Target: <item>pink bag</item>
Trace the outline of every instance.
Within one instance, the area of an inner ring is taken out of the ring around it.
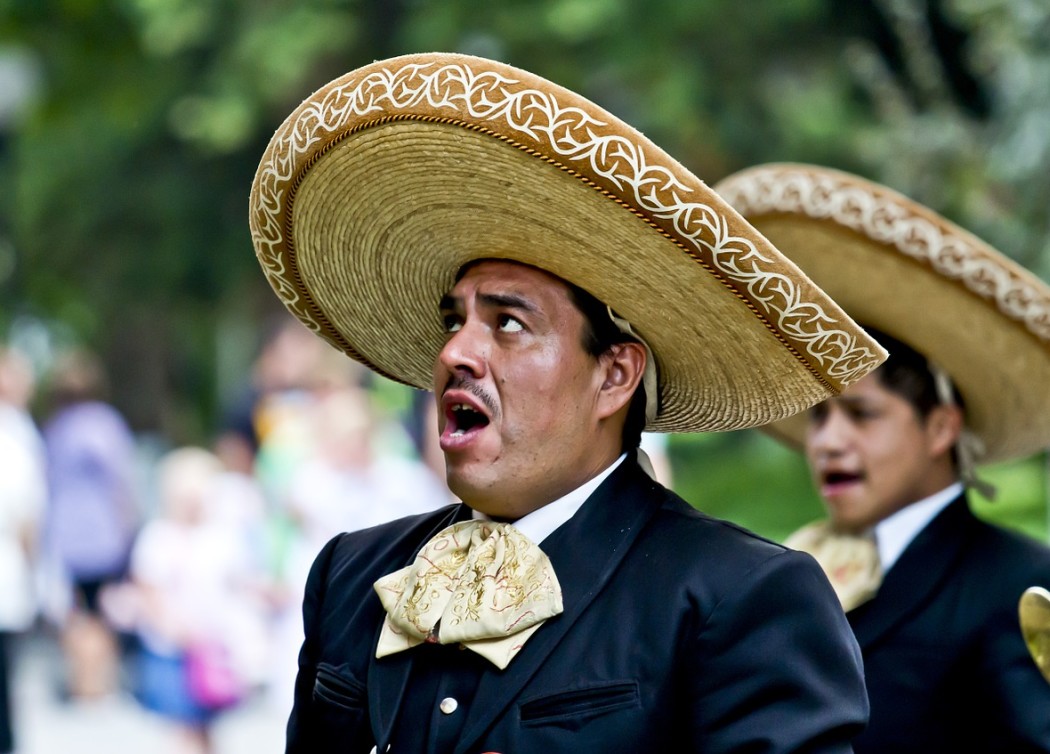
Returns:
[[[223,645],[217,642],[200,642],[190,646],[186,654],[187,685],[191,696],[197,704],[209,709],[220,709],[232,706],[242,700],[245,694],[244,684],[230,661],[229,653]]]

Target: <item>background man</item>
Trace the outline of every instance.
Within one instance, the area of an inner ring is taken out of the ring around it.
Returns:
[[[836,586],[864,654],[865,676],[871,704],[871,724],[855,741],[856,752],[1050,752],[1050,690],[1025,647],[1018,624],[1018,602],[1028,586],[1050,586],[1050,548],[982,522],[969,511],[965,487],[993,493],[976,475],[975,463],[1028,456],[1050,443],[1050,287],[986,244],[923,207],[883,187],[837,171],[802,165],[767,165],[731,176],[715,187],[877,337],[891,354],[883,365],[807,415],[771,427],[776,434],[802,445],[830,519],[801,529],[787,543],[815,554]]]
[[[702,183],[634,130],[581,97],[523,71],[476,57],[416,54],[376,63],[331,82],[306,100],[274,135],[253,184],[251,222],[256,252],[274,289],[289,308],[329,342],[382,374],[435,391],[449,487],[464,503],[335,538],[321,551],[311,572],[304,605],[305,633],[287,751],[692,751],[847,752],[867,713],[858,651],[833,592],[813,559],[706,516],[652,480],[637,449],[641,430],[694,431],[752,426],[783,417],[837,392],[875,367],[885,354],[828,298]]]

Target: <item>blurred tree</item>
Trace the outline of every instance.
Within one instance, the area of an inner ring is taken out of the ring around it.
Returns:
[[[340,73],[377,58],[413,51],[452,50],[495,57],[537,72],[588,96],[634,124],[709,182],[749,164],[775,160],[812,161],[851,170],[888,184],[955,219],[1044,276],[1050,275],[1050,128],[1050,4],[1041,0],[560,0],[297,0],[0,0],[0,285],[2,329],[24,314],[44,321],[52,332],[87,341],[107,357],[121,405],[136,428],[190,441],[209,431],[232,380],[244,378],[254,345],[243,342],[277,305],[253,259],[246,218],[247,193],[258,159],[275,127],[306,94]]]
[[[125,386],[116,396],[136,426],[189,440],[205,433],[221,398],[215,380],[217,334],[274,307],[253,259],[246,219],[247,188],[266,142],[279,120],[310,87],[345,65],[345,52],[356,47],[365,58],[385,34],[362,34],[358,16],[385,25],[391,4],[371,2],[383,12],[361,13],[360,4],[300,3],[294,7],[239,1],[177,0],[7,2],[0,31],[10,48],[29,54],[42,73],[31,107],[0,126],[4,139],[3,184],[10,187],[0,229],[17,255],[18,271],[5,279],[6,317],[26,311],[99,348],[107,357],[116,385]]]

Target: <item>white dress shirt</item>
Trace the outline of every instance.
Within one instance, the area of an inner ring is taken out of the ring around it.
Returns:
[[[572,517],[595,490],[626,458],[625,452],[606,469],[577,488],[558,499],[524,516],[513,523],[516,528],[533,542],[539,544],[552,532]],[[472,515],[475,520],[488,520],[487,516],[475,510]]]
[[[881,564],[884,574],[894,564],[909,544],[929,522],[933,520],[946,506],[963,492],[964,486],[962,482],[956,482],[948,487],[924,499],[907,506],[875,525],[875,535]]]

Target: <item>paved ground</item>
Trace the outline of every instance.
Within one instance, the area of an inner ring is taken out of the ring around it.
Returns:
[[[15,645],[13,702],[15,706],[16,754],[57,754],[75,751],[79,754],[163,754],[170,749],[168,731],[163,722],[141,709],[131,697],[122,695],[104,701],[74,704],[62,702],[55,692],[55,679],[58,675],[59,651],[47,636],[24,637]],[[253,700],[240,709],[229,712],[216,723],[216,754],[278,754],[282,752],[286,713],[275,709],[261,699]]]

